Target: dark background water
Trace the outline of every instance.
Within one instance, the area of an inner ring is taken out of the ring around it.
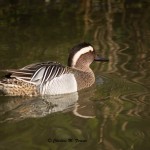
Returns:
[[[123,150],[150,150],[150,81],[150,4],[149,0],[121,0],[117,1],[113,0],[76,0],[72,1],[62,0],[0,0],[0,69],[17,68],[36,62],[51,60],[59,61],[61,63],[66,64],[69,50],[75,44],[85,41],[90,42],[101,56],[109,57],[109,63],[99,63],[91,64],[96,76],[96,81],[95,85],[78,93],[70,94],[65,96],[38,98],[7,97],[3,96],[0,97],[0,149],[13,149],[18,150],[22,149],[51,150],[59,149],[70,150],[76,149]],[[61,142],[56,140],[62,140]]]

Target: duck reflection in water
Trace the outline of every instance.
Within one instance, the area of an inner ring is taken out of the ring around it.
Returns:
[[[73,93],[69,94],[58,95],[37,97],[7,97],[7,100],[0,105],[0,115],[2,119],[1,118],[1,122],[10,121],[17,121],[28,118],[37,118],[42,117],[58,112],[64,113],[67,112],[72,111],[74,115],[84,118],[93,118],[94,116],[94,112],[90,111],[88,111],[90,106],[91,108],[92,106],[92,101],[88,99],[93,95],[93,90],[90,91],[90,93],[88,89],[88,92],[85,92],[86,96],[86,99],[84,98],[85,96],[81,95],[83,97],[78,100],[79,99],[78,92]]]

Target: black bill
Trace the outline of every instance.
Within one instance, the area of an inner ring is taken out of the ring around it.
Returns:
[[[96,56],[94,60],[95,61],[101,61],[105,62],[109,61],[109,59],[97,56]]]

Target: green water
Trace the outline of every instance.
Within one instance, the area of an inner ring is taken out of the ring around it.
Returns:
[[[150,148],[150,66],[150,4],[148,0],[136,0],[132,1],[126,0],[115,1],[111,0],[92,0],[82,1],[78,0],[72,1],[62,0],[64,1],[44,0],[0,0],[0,69],[3,70],[9,68],[17,68],[22,67],[31,63],[50,60],[66,64],[69,50],[73,46],[78,43],[85,41],[90,42],[101,56],[107,57],[110,61],[107,63],[93,63],[92,65],[96,78],[96,83],[91,87],[76,93],[66,95],[43,97],[25,98],[0,96],[0,150],[7,150],[13,149],[18,150],[31,150],[73,150],[77,149],[82,150],[149,150]]]

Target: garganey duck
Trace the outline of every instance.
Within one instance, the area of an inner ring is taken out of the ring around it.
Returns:
[[[5,95],[14,96],[27,96],[48,95],[53,95],[69,93],[75,92],[80,90],[91,86],[95,81],[95,76],[93,72],[90,67],[90,65],[94,60],[97,61],[106,61],[109,59],[99,58],[98,58],[92,45],[84,42],[77,45],[72,48],[69,55],[68,62],[68,66],[61,65],[60,63],[48,61],[49,62],[43,62],[39,63],[31,64],[20,69],[14,70],[6,70],[8,74],[5,77],[5,78],[0,81],[0,89]]]

